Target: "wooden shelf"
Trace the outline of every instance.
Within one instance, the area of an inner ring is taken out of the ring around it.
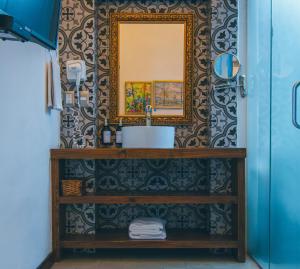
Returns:
[[[52,236],[53,254],[56,262],[61,258],[61,249],[66,248],[167,248],[171,249],[180,248],[235,248],[237,260],[241,262],[245,261],[246,254],[245,233],[245,167],[246,149],[240,148],[228,149],[222,148],[191,148],[169,149],[141,149],[95,148],[91,149],[51,149],[52,216]],[[64,178],[65,160],[71,159],[75,160],[126,159],[181,159],[231,159],[232,185],[233,194],[225,195],[217,195],[205,193],[182,193],[167,192],[163,193],[133,193],[129,192],[119,193],[97,193],[93,195],[87,195],[79,197],[62,197],[60,194],[60,182]],[[167,240],[132,240],[128,238],[128,232],[115,230],[111,229],[98,232],[94,235],[65,235],[66,207],[61,205],[66,204],[233,204],[232,209],[232,231],[234,236],[211,236],[202,233],[198,230],[167,230]]]
[[[119,195],[89,195],[77,197],[59,197],[59,204],[86,204],[90,203],[99,204],[237,204],[237,196],[231,195],[209,195],[181,194],[170,194],[140,195]]]
[[[185,148],[163,149],[133,149],[111,148],[97,148],[93,149],[51,149],[51,158],[54,159],[153,159],[186,158],[246,158],[246,150],[242,148],[232,148],[228,149],[220,148]]]
[[[238,248],[238,241],[233,239],[231,236],[212,236],[206,235],[197,230],[171,230],[167,231],[167,240],[134,240],[130,239],[126,230],[104,230],[94,235],[68,235],[62,238],[60,242],[61,247],[66,248],[142,248]]]

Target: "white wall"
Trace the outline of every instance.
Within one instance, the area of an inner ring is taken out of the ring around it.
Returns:
[[[0,139],[1,143],[0,150],[0,248],[0,268],[11,269],[35,269],[51,251],[51,231],[49,161],[49,149],[59,145],[59,113],[55,111],[50,113],[45,110],[45,58],[48,51],[37,45],[28,43],[24,44],[17,42],[6,42],[0,41]]]

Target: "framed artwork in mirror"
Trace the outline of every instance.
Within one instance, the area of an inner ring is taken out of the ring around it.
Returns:
[[[156,109],[183,109],[183,95],[184,85],[182,81],[154,81],[153,86],[153,107]]]
[[[125,84],[125,115],[143,115],[147,105],[151,105],[152,91],[152,82],[144,82],[130,81],[126,81]]]

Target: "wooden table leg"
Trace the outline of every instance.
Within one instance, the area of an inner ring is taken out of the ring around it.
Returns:
[[[54,259],[54,261],[59,261],[60,259],[60,240],[59,219],[59,173],[60,169],[59,168],[59,160],[57,159],[51,159],[51,180],[52,202],[52,247]]]
[[[238,230],[237,232],[238,240],[239,245],[237,253],[237,260],[240,262],[245,262],[246,258],[246,252],[245,231],[245,160],[243,159],[237,159],[237,166],[236,164],[237,172],[237,179],[236,177],[237,183],[238,204],[237,207],[237,218],[238,222],[237,226]]]

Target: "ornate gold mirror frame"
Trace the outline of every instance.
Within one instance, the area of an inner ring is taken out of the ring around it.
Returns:
[[[188,125],[192,123],[192,101],[193,63],[193,14],[174,14],[176,13],[158,14],[132,13],[112,13],[110,17],[110,40],[111,44],[110,57],[110,80],[111,84],[110,97],[110,122],[114,124],[118,123],[121,117],[123,119],[123,123],[135,125],[145,125],[145,116],[141,115],[131,115],[119,116],[119,55],[120,44],[119,43],[119,31],[120,23],[142,23],[173,24],[180,23],[184,24],[185,29],[184,68],[184,82],[183,105],[183,115],[153,115],[152,121],[153,125]]]

